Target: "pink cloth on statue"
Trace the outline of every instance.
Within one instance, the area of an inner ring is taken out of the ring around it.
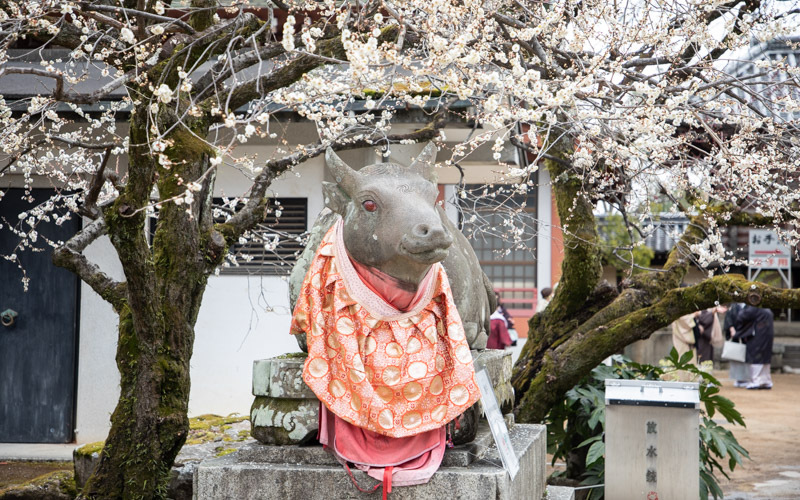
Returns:
[[[407,486],[426,483],[441,465],[446,445],[446,427],[442,427],[408,437],[392,438],[354,425],[340,418],[320,403],[319,424],[319,441],[328,448],[343,465],[349,462],[379,481],[385,481],[384,472],[391,466],[391,486]],[[410,290],[403,287],[399,281],[385,273],[359,263],[351,258],[350,261],[364,284],[389,304],[401,311],[407,311],[423,298],[424,291],[434,274],[429,272],[417,290]]]
[[[426,483],[441,465],[446,445],[446,429],[443,427],[412,436],[397,438],[388,437],[353,425],[338,417],[321,404],[319,422],[319,441],[328,448],[343,465],[350,462],[373,478],[380,481],[384,481],[384,468],[392,466],[391,485],[396,486],[407,486]]]
[[[375,268],[364,265],[356,261],[351,258],[350,261],[363,283],[372,291],[379,296],[386,302],[398,310],[404,312],[409,310],[421,300],[429,283],[435,277],[433,272],[428,272],[423,280],[416,290],[410,290],[404,287],[401,281]]]

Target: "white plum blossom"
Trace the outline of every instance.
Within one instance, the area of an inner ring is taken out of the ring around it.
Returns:
[[[135,39],[133,31],[127,27],[123,27],[120,31],[120,39],[125,42],[131,45],[135,43]]]
[[[294,50],[294,43],[295,23],[296,21],[294,15],[288,15],[283,27],[283,32],[282,43],[285,50],[290,51]]]
[[[154,96],[156,96],[160,102],[165,103],[163,104],[168,104],[172,101],[173,97],[173,92],[167,84],[161,84],[154,92]]]

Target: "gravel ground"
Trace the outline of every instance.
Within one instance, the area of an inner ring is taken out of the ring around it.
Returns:
[[[723,384],[721,394],[734,402],[738,410],[743,414],[747,428],[734,427],[733,431],[738,440],[749,452],[752,459],[730,474],[731,479],[720,482],[727,500],[771,500],[800,498],[800,374],[772,374],[774,386],[772,390],[747,390],[734,387],[726,372],[719,371],[714,374]]]
[[[73,467],[72,462],[42,462],[20,461],[0,461],[0,490],[13,484],[23,483],[47,473],[60,470],[72,471]]]

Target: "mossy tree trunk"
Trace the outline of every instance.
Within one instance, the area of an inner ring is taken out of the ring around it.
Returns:
[[[224,255],[225,241],[213,226],[211,211],[214,176],[207,173],[212,150],[201,138],[208,134],[208,121],[198,120],[179,127],[167,138],[172,144],[164,153],[171,163],[163,166],[150,151],[147,135],[146,110],[137,110],[131,118],[129,179],[125,190],[104,215],[107,232],[121,262],[126,277],[124,295],[115,307],[120,316],[118,349],[116,359],[120,375],[120,398],[111,419],[112,425],[97,470],[82,493],[91,498],[158,498],[164,496],[171,466],[188,433],[189,366],[194,338],[194,328],[208,276]],[[160,199],[166,200],[183,195],[192,181],[202,186],[193,203],[188,205],[166,201],[159,208],[152,242],[148,241],[147,219],[143,208],[149,204],[152,187],[157,187]],[[165,107],[159,110],[158,120],[167,125],[176,122],[176,117]]]
[[[561,280],[547,309],[529,319],[529,335],[513,371],[512,379],[517,401],[517,420],[523,422],[542,422],[552,406],[562,399],[566,393],[604,359],[637,340],[644,339],[685,314],[711,307],[718,303],[741,302],[773,308],[800,307],[800,289],[776,289],[762,283],[751,283],[739,275],[721,275],[708,278],[693,286],[681,288],[681,283],[691,264],[690,245],[701,240],[710,222],[763,225],[768,222],[758,215],[740,212],[725,221],[715,220],[715,208],[698,209],[687,230],[671,252],[663,269],[633,276],[623,282],[621,291],[601,280],[599,241],[591,203],[581,186],[581,181],[568,161],[572,147],[566,134],[549,150],[551,157],[544,165],[550,172],[558,213],[564,227],[564,255]]]

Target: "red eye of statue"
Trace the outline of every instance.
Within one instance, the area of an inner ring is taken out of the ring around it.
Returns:
[[[378,209],[377,208],[377,204],[373,201],[371,200],[367,200],[363,202],[363,207],[369,212],[373,212]]]

